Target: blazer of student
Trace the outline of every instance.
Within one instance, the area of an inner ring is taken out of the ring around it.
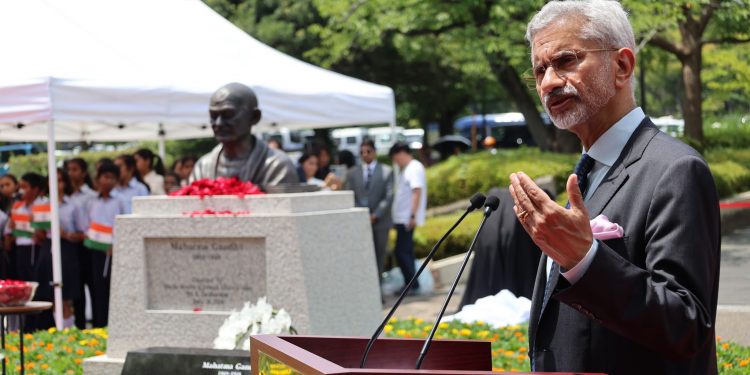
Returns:
[[[706,163],[696,151],[658,130],[646,117],[635,130],[616,162],[586,202],[591,219],[602,213],[624,228],[623,238],[602,241],[588,269],[573,286],[558,272],[552,275],[550,282],[554,288],[547,303],[543,303],[546,281],[546,256],[542,256],[536,278],[529,325],[530,353],[535,371],[580,371],[618,374],[715,374],[717,370],[715,352],[715,324],[720,264],[720,224],[718,198],[713,178]]]
[[[351,168],[348,172],[345,184],[345,188],[354,191],[356,205],[361,207],[365,206],[369,208],[371,214],[374,214],[378,220],[375,225],[387,227],[391,227],[391,207],[393,199],[393,172],[391,167],[378,162],[376,164],[372,174],[372,180],[369,185],[369,189],[366,189],[363,172],[363,167],[361,164]]]

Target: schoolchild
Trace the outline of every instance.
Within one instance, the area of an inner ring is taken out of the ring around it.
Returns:
[[[120,168],[112,163],[102,163],[98,169],[96,179],[99,195],[90,202],[86,216],[87,220],[84,244],[90,256],[91,264],[89,276],[91,280],[92,318],[93,327],[107,327],[108,319],[112,249],[114,238],[114,226],[116,216],[127,212],[123,201],[113,196],[112,192],[120,179]]]

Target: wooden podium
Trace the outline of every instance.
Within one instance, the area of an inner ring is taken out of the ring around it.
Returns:
[[[397,339],[383,338],[376,341],[368,357],[366,368],[360,369],[359,364],[368,339],[351,337],[256,335],[251,337],[251,359],[252,375],[293,375],[356,374],[360,375],[379,374],[500,374],[492,371],[491,343],[487,341],[465,340],[434,340],[420,370],[413,369],[424,341],[420,339]]]

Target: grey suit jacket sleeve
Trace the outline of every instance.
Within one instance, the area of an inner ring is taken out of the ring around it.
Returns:
[[[383,173],[387,176],[384,180],[385,188],[386,192],[382,200],[379,201],[376,209],[373,214],[379,219],[390,212],[393,199],[393,169],[386,166],[381,166]]]
[[[599,249],[588,270],[576,284],[570,285],[563,280],[558,284],[555,298],[581,311],[607,328],[644,346],[675,360],[687,359],[702,351],[712,342],[717,300],[720,237],[718,201],[713,179],[706,163],[697,155],[682,155],[653,177],[657,182],[652,192],[647,189],[638,194],[651,194],[651,198],[641,197],[640,202],[648,207],[633,208],[631,213],[645,212],[645,221],[637,234],[628,235],[626,226],[626,238],[599,242]]]

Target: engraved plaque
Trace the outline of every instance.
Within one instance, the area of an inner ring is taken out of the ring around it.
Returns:
[[[195,310],[222,311],[239,310],[246,301],[254,302],[258,298],[266,295],[266,263],[265,238],[144,238],[147,276],[147,310]]]

